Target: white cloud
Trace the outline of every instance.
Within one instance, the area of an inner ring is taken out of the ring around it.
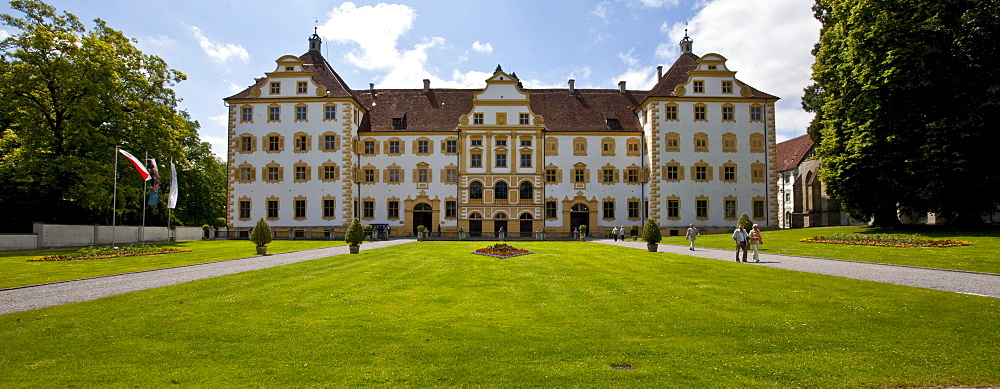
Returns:
[[[800,136],[811,119],[812,114],[801,111],[800,99],[803,88],[810,84],[811,68],[814,59],[810,53],[814,43],[818,40],[820,25],[811,13],[812,0],[705,0],[687,27],[694,42],[693,49],[696,54],[718,53],[728,58],[727,67],[737,72],[737,78],[763,91],[783,98],[777,104],[776,123],[779,133],[792,134],[797,127]],[[676,46],[684,34],[684,25],[676,24],[669,30],[670,44]]]
[[[655,66],[642,66],[641,61],[633,56],[634,49],[630,49],[627,53],[619,53],[618,56],[628,68],[625,72],[611,80],[616,88],[619,81],[626,81],[626,87],[631,90],[642,89],[649,89],[653,87],[657,80]],[[608,89],[608,86],[603,87]]]
[[[329,19],[318,30],[319,34],[336,42],[354,44],[354,48],[344,57],[354,65],[366,70],[391,70],[400,66],[406,54],[397,48],[398,39],[410,30],[416,17],[415,11],[406,5],[381,3],[374,6],[357,7],[354,3],[346,2],[331,11]]]
[[[482,43],[476,40],[472,45],[472,50],[477,52],[481,54],[490,54],[493,52],[493,48],[491,44],[487,42],[488,43]]]
[[[162,34],[157,34],[159,35],[141,38],[140,41],[141,42],[148,45],[159,48],[172,48],[177,46],[178,42],[174,39],[166,35]]]
[[[233,82],[226,79],[224,79],[221,81],[225,84],[228,91],[231,94],[239,93],[240,92],[247,88],[248,87],[241,86]]]
[[[201,31],[198,27],[185,25],[194,35],[198,41],[201,48],[211,58],[219,62],[225,62],[234,57],[246,63],[249,58],[249,55],[246,49],[239,45],[229,44],[224,44],[212,41],[203,35]]]
[[[656,8],[666,6],[676,6],[679,2],[679,0],[639,0],[642,4],[648,7],[652,7]]]
[[[459,56],[458,59],[459,62],[467,62],[469,59],[469,57],[462,55],[463,56]]]
[[[227,138],[221,137],[211,136],[207,136],[203,135],[199,138],[204,142],[208,142],[211,145],[213,153],[217,156],[220,156],[224,162],[227,155],[228,146],[228,142]],[[224,131],[221,133],[225,133]]]
[[[666,43],[666,42],[658,45],[655,51],[656,58],[667,63],[670,63],[674,60],[678,58],[680,54],[680,50],[678,45],[674,43]]]
[[[0,30],[0,40],[6,39],[8,37],[12,35],[12,34],[5,30],[1,29]]]
[[[607,24],[608,12],[608,7],[610,3],[607,1],[601,1],[595,5],[594,9],[589,14],[596,16],[601,19]]]
[[[639,60],[633,56],[634,48],[625,53],[619,53],[618,56],[627,66],[631,67],[635,67],[641,64]]]

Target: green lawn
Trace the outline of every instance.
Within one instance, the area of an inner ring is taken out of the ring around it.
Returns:
[[[465,386],[516,387],[881,387],[1000,386],[1000,299],[988,298],[818,275],[591,243],[571,242],[514,243],[538,253],[503,259],[468,254],[485,243],[457,242],[421,242],[333,257],[121,295],[99,300],[0,316],[0,387],[78,386],[161,387],[176,384],[203,387],[250,386],[254,387]]]
[[[167,254],[101,259],[45,262],[28,262],[27,260],[36,256],[49,255],[68,252],[65,250],[25,253],[4,253],[0,255],[0,288],[5,288],[137,271],[256,256],[255,246],[247,240],[215,240],[213,241],[183,241],[159,246],[194,250],[190,252]],[[277,253],[326,247],[345,244],[343,241],[293,241],[279,240],[268,244],[268,253]]]
[[[817,236],[830,236],[836,233],[889,234],[914,235],[912,231],[898,231],[875,228],[848,226],[777,230],[762,232],[764,243],[761,247],[761,253],[786,254],[918,266],[936,268],[1000,273],[1000,231],[992,231],[971,233],[923,232],[918,233],[928,239],[949,239],[970,241],[975,243],[971,246],[943,248],[902,248],[813,243],[800,242],[801,239]],[[733,250],[734,245],[730,234],[701,235],[696,242],[696,247],[706,247]],[[678,237],[664,237],[662,244],[689,245],[682,235]]]

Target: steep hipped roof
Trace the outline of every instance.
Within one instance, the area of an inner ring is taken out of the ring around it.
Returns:
[[[776,171],[782,171],[796,168],[802,162],[814,145],[814,143],[807,133],[806,134],[777,144],[775,149],[777,162],[776,167]]]
[[[651,89],[646,97],[677,97],[674,93],[675,87],[686,83],[690,77],[690,72],[697,69],[699,57],[693,53],[685,52],[675,61],[659,81]],[[778,99],[778,97],[761,91],[737,79],[738,83],[745,85],[751,89],[751,97],[755,98]]]
[[[325,97],[354,97],[353,93],[344,81],[333,69],[321,54],[317,51],[309,51],[299,57],[302,62],[302,70],[313,73],[312,78],[315,82],[326,87],[328,93]],[[256,80],[255,84],[232,96],[226,98],[223,100],[236,99],[246,99],[251,98],[250,90],[255,87],[262,88],[267,78],[260,78]]]
[[[356,98],[368,111],[358,131],[453,131],[458,125],[460,116],[469,114],[473,108],[475,94],[481,91],[477,89],[432,89],[426,94],[422,90],[377,89],[368,91],[355,91]],[[571,95],[567,89],[526,89],[532,113],[543,116],[545,129],[551,131],[642,131],[642,127],[633,111],[645,96],[631,91],[622,94],[619,90],[577,90]],[[608,126],[607,119],[617,119],[617,125],[613,127]],[[393,119],[400,119],[395,126]]]

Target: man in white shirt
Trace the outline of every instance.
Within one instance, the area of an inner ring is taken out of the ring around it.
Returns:
[[[747,262],[748,250],[748,241],[749,235],[742,225],[739,225],[737,229],[733,233],[732,237],[736,243],[736,261],[739,262],[741,261],[740,257],[740,253],[742,250],[742,262]]]

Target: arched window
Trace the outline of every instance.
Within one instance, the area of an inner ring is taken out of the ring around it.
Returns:
[[[508,199],[508,187],[507,183],[503,181],[500,181],[495,184],[494,190],[496,199]]]
[[[478,181],[473,181],[470,185],[470,199],[483,199],[483,184]]]
[[[432,211],[432,207],[428,204],[424,203],[419,203],[421,204],[417,204],[414,208],[414,211]]]
[[[482,219],[482,215],[477,212],[473,212],[475,213],[470,214],[469,218],[472,219]]]
[[[529,200],[533,199],[533,187],[530,181],[525,181],[520,184],[519,189],[519,198],[523,200]]]
[[[571,207],[572,212],[589,212],[589,207],[583,204],[576,204]]]

